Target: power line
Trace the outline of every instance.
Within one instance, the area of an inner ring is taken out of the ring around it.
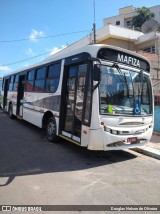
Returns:
[[[46,36],[36,37],[35,39],[43,39],[56,37],[69,35],[74,34],[82,33],[86,32],[90,32],[90,30],[84,30],[82,31],[78,31],[67,33],[54,35]],[[6,43],[19,42],[23,41],[34,40],[34,38],[33,39],[31,38],[24,38],[22,39],[8,40],[0,40],[0,43]]]
[[[40,54],[30,58],[24,59],[19,61],[13,62],[7,64],[1,65],[4,66],[2,67],[16,64],[20,64],[19,63],[27,61],[32,59],[35,58],[45,55],[49,54],[51,52],[46,52],[41,54]]]
[[[8,66],[21,63],[22,62],[24,62],[38,57],[49,54],[50,52],[51,51],[47,52],[31,57],[26,59],[25,59],[14,62],[8,63],[1,66],[5,67],[3,66]],[[69,35],[78,33],[87,32],[90,30],[83,30],[85,31],[80,31],[68,33],[53,35],[54,36],[50,36],[38,37],[34,39],[42,39],[54,37]],[[0,43],[5,42],[3,43],[7,42],[5,43],[10,42],[18,42],[28,40],[32,40],[28,38],[23,38],[25,39],[10,40],[0,41]]]

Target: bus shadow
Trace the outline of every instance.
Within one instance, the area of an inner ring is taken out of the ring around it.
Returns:
[[[63,140],[56,144],[52,144],[47,141],[45,137],[43,132],[38,128],[24,121],[14,120],[10,120],[7,118],[5,118],[4,126],[0,126],[0,147],[1,145],[0,154],[0,187],[9,185],[13,181],[15,177],[19,176],[32,175],[47,173],[61,172],[81,170],[98,167],[129,160],[137,157],[136,156],[126,151],[90,151],[85,148],[80,147]],[[12,129],[6,128],[2,134],[2,129],[4,129],[6,124],[13,128]],[[3,113],[3,117],[8,117],[7,113]]]

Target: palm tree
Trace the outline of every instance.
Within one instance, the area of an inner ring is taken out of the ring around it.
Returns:
[[[140,8],[137,8],[137,15],[133,17],[132,22],[132,26],[133,26],[135,30],[137,30],[141,31],[141,27],[145,21],[146,21],[155,17],[155,14],[151,12],[150,11],[148,8],[144,7]]]

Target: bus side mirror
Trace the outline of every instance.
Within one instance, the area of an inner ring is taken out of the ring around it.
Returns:
[[[94,67],[93,76],[93,80],[96,81],[100,82],[101,78],[101,65],[99,64],[95,64]]]

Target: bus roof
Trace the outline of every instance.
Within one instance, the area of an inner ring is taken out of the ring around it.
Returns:
[[[35,67],[41,66],[52,62],[67,58],[71,56],[73,56],[80,53],[88,53],[93,57],[97,58],[97,54],[100,49],[103,48],[108,48],[119,51],[126,53],[133,56],[138,57],[146,61],[150,64],[149,60],[146,58],[134,52],[121,48],[113,46],[102,44],[96,44],[92,45],[88,45],[81,48],[78,48],[74,50],[70,50],[70,46],[69,46],[45,59],[44,60],[26,67],[10,73],[3,76],[3,77],[7,77],[13,74],[14,74],[29,70]]]

